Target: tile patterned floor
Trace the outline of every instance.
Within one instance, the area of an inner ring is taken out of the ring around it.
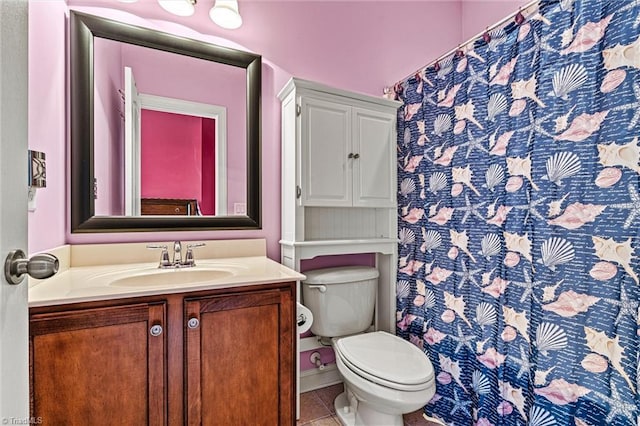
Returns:
[[[340,422],[336,416],[333,404],[335,397],[343,391],[343,384],[335,385],[301,394],[300,399],[300,418],[297,423],[298,426],[340,426]],[[422,410],[417,411],[404,416],[405,426],[438,426],[437,424],[426,420],[422,417]]]

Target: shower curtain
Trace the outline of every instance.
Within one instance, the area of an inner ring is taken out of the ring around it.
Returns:
[[[538,11],[525,17],[520,14],[504,28],[493,30],[467,48],[397,84],[396,95],[403,103],[398,118],[399,216],[399,268],[397,286],[397,333],[423,349],[434,365],[437,390],[424,412],[453,425],[528,425],[533,426],[640,425],[639,371],[640,229],[640,0],[558,0],[541,2]]]

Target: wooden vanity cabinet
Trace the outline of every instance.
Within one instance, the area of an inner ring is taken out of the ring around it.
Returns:
[[[295,282],[106,301],[32,308],[30,316],[31,416],[43,418],[44,424],[59,425],[241,425],[293,425],[295,421],[295,317]]]
[[[41,418],[45,425],[113,425],[117,424],[140,425],[166,425],[167,404],[165,386],[166,356],[165,334],[162,328],[164,323],[166,305],[162,303],[137,303],[122,306],[33,314],[30,319],[30,375],[31,411],[33,417]]]
[[[293,389],[294,385],[293,368],[293,313],[292,294],[273,290],[237,295],[185,299],[185,308],[187,328],[185,336],[186,388],[185,393],[187,401],[186,425],[289,425],[293,423]]]

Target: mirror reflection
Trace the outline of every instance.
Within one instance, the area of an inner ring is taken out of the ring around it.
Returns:
[[[96,197],[94,214],[102,216],[177,215],[184,216],[246,215],[246,71],[242,68],[112,40],[96,37],[94,41],[94,126]]]

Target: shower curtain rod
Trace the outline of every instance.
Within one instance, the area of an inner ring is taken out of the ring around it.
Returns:
[[[529,14],[534,12],[534,10],[529,11],[533,6],[537,6],[540,0],[533,0],[521,7],[516,11],[494,24],[485,28],[483,31],[475,35],[459,45],[443,54],[431,62],[415,71],[414,73],[408,75],[399,81],[403,81],[413,76],[422,70],[433,65],[466,46],[474,42],[486,33],[501,26],[522,12]],[[390,91],[390,87],[385,87],[385,94]]]

